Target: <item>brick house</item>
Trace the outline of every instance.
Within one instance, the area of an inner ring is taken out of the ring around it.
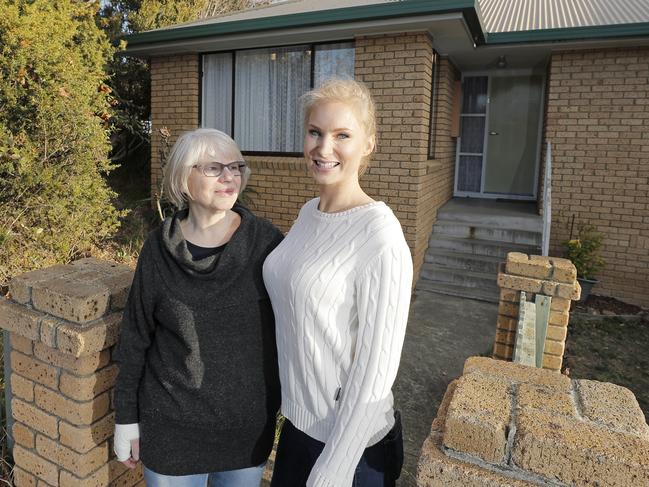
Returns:
[[[150,59],[152,82],[152,190],[160,180],[160,128],[168,127],[173,138],[183,131],[201,126],[218,128],[234,135],[253,171],[254,210],[287,231],[303,202],[317,194],[301,157],[302,129],[298,96],[331,75],[348,76],[365,82],[374,94],[379,112],[379,140],[372,166],[360,181],[369,194],[388,203],[399,218],[410,246],[421,288],[494,300],[496,265],[510,249],[540,254],[544,234],[549,240],[549,255],[562,255],[562,243],[581,225],[594,225],[604,236],[603,256],[608,264],[597,276],[600,280],[594,292],[649,306],[649,7],[644,0],[543,0],[533,1],[511,0],[292,0],[226,16],[210,18],[128,37],[127,54]],[[548,184],[544,184],[546,161],[551,161]],[[545,211],[551,226],[543,231],[542,216]],[[552,198],[543,198],[550,187]]]

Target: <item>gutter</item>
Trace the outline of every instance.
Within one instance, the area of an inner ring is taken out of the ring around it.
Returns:
[[[301,28],[353,22],[392,19],[409,16],[454,13],[461,13],[469,29],[475,45],[485,44],[485,37],[481,25],[481,16],[477,0],[403,0],[398,2],[350,7],[319,11],[297,13],[244,20],[159,29],[125,36],[128,46],[139,47],[177,41],[185,41],[208,37],[215,37],[224,35],[278,30],[299,27]]]

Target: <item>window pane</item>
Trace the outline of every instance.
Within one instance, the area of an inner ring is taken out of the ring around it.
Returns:
[[[483,153],[485,117],[479,116],[481,117],[461,117],[461,133],[460,152],[465,153]]]
[[[234,137],[242,150],[255,151],[301,152],[304,134],[301,111],[299,107],[299,97],[310,89],[310,77],[311,53],[308,46],[293,46],[291,47],[240,51],[236,53],[235,88]]]
[[[232,53],[217,53],[203,56],[202,103],[202,127],[211,128],[215,128],[231,135],[232,93]]]
[[[480,192],[481,188],[482,156],[460,156],[457,187],[458,191],[469,192]]]
[[[334,77],[346,79],[354,79],[354,45],[351,41],[346,43],[342,43],[319,45],[315,46],[314,71],[314,87],[320,87],[326,80]]]
[[[462,84],[462,92],[463,98],[462,109],[462,113],[482,113],[480,114],[486,113],[488,77],[484,76],[479,77],[465,77]]]

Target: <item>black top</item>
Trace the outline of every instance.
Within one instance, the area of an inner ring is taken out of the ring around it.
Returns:
[[[214,247],[205,247],[196,245],[191,242],[186,240],[186,244],[189,251],[192,257],[193,262],[210,256],[219,254],[224,250],[225,244],[220,246]]]
[[[257,466],[267,459],[273,443],[276,415],[280,401],[273,313],[262,277],[262,266],[266,257],[282,239],[282,233],[266,220],[257,217],[239,204],[232,209],[241,215],[240,226],[220,253],[194,261],[178,224],[188,213],[184,210],[165,220],[160,228],[151,232],[142,248],[123,318],[120,339],[114,355],[120,367],[114,394],[117,424],[140,423],[140,457],[149,469],[165,475],[186,475],[229,470]]]

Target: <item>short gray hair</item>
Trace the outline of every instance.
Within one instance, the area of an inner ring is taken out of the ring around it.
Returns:
[[[241,152],[234,140],[223,132],[216,129],[200,128],[181,134],[169,153],[164,169],[163,190],[169,200],[179,209],[187,207],[189,191],[187,183],[192,168],[203,157],[207,155],[217,157],[222,157],[239,160],[244,160]],[[251,172],[247,165],[241,176],[241,185],[239,193],[246,187]]]

